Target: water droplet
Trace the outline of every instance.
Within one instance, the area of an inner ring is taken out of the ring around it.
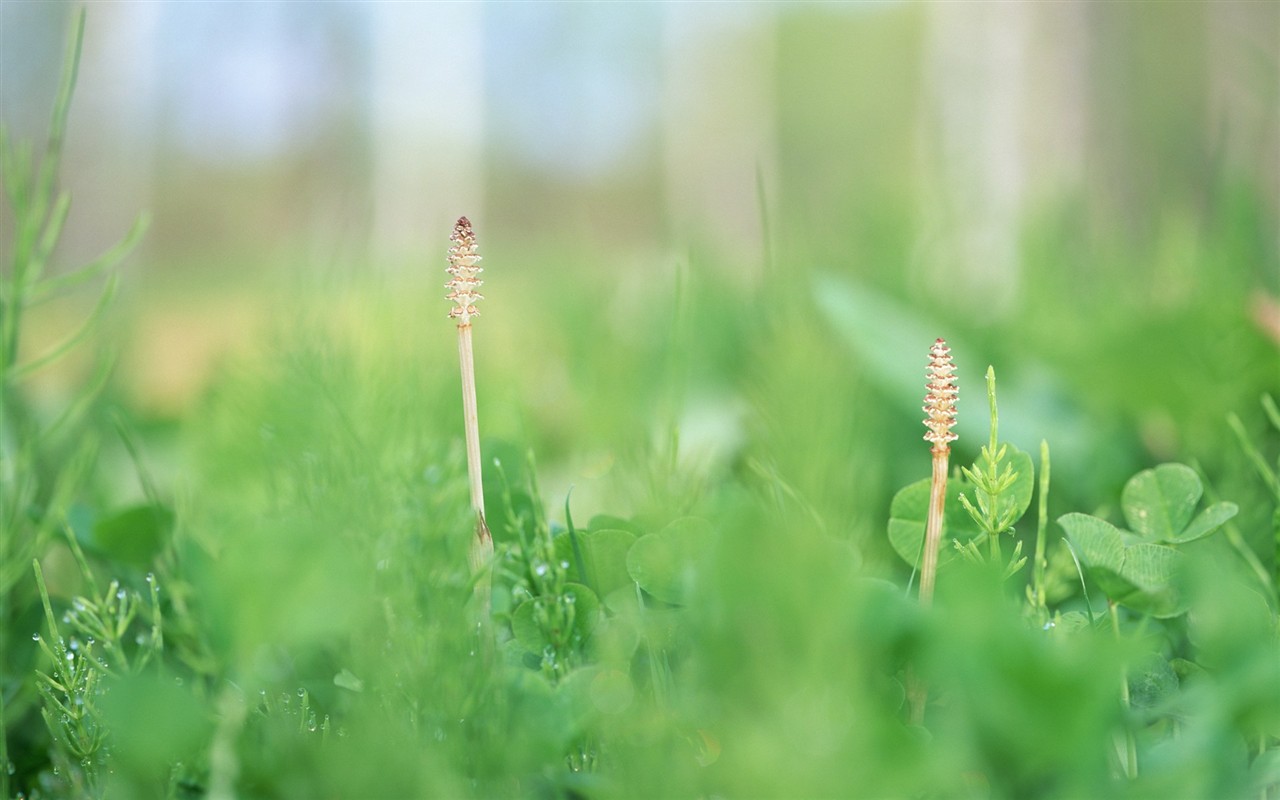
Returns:
[[[32,634],[32,640],[37,642],[41,640],[40,634],[37,632]]]
[[[180,686],[184,685],[184,681],[183,678],[179,677],[175,677],[174,682],[176,686]]]
[[[71,650],[76,651],[78,650],[80,645],[77,639],[73,638],[70,641],[69,646]]]
[[[74,660],[75,655],[74,652],[68,651],[65,656],[65,659],[69,662],[75,661]]]
[[[543,563],[539,563],[534,566],[534,574],[540,577],[546,575],[548,568],[547,564]]]
[[[154,584],[155,580],[155,577],[153,573],[148,573],[145,577],[146,582],[149,584]]]
[[[126,595],[126,591],[124,589],[120,589],[115,594],[116,598],[121,600],[125,599]]]
[[[1052,628],[1056,627],[1056,623],[1052,621],[1048,621],[1043,625],[1043,630],[1047,631],[1052,629]]]
[[[76,598],[73,602],[73,606],[77,612],[86,610],[86,606],[82,599]]]
[[[68,614],[64,614],[62,618],[62,622],[65,624],[69,624],[71,620],[69,612]]]
[[[139,633],[135,638],[135,643],[139,645],[144,644],[145,638],[143,634]]]
[[[92,637],[89,637],[86,642],[87,646],[92,647],[95,643],[96,640]]]
[[[297,691],[297,695],[300,697],[304,697],[306,696],[306,692],[305,688],[300,687]]]
[[[570,566],[569,562],[566,560],[562,560],[560,563],[560,567],[567,570]]]
[[[16,767],[13,761],[7,761],[6,766],[6,772],[10,775],[14,775],[16,771]]]

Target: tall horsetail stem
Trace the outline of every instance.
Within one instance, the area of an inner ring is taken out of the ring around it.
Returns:
[[[958,438],[952,430],[956,422],[958,388],[956,383],[954,363],[944,340],[939,337],[931,347],[924,404],[926,433],[924,439],[932,443],[932,474],[930,498],[921,566],[920,600],[925,606],[931,603],[936,574],[943,518],[950,443]]]
[[[931,347],[924,404],[926,433],[924,439],[932,443],[932,475],[930,489],[930,499],[922,554],[919,596],[921,605],[927,607],[931,605],[935,582],[942,528],[950,443],[958,437],[952,430],[956,421],[958,391],[955,376],[955,366],[945,341],[939,337]],[[911,720],[913,724],[922,724],[928,692],[927,686],[909,671],[908,680]]]
[[[463,399],[464,423],[471,502],[477,518],[475,534],[469,553],[469,562],[473,574],[486,570],[494,552],[492,538],[486,523],[485,516],[472,339],[472,318],[480,316],[475,304],[484,298],[478,291],[483,282],[478,277],[483,270],[479,265],[481,258],[477,253],[476,240],[469,219],[460,216],[451,235],[447,271],[452,279],[445,285],[450,291],[445,297],[455,303],[448,316],[457,320],[458,337]],[[487,574],[479,577],[476,588],[483,610],[487,611],[489,583]]]

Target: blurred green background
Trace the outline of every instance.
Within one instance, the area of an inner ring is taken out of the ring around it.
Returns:
[[[300,4],[96,3],[92,6],[63,173],[74,207],[55,261],[72,264],[105,248],[145,209],[152,226],[130,264],[102,349],[119,351],[114,396],[154,426],[157,450],[175,470],[183,463],[162,433],[187,420],[231,353],[266,353],[297,315],[346,341],[384,340],[392,323],[403,370],[423,369],[432,393],[453,391],[452,334],[440,295],[448,230],[462,213],[475,222],[489,285],[476,340],[484,434],[536,451],[552,506],[573,486],[583,515],[645,511],[629,475],[678,430],[688,481],[757,468],[778,472],[835,528],[876,550],[891,491],[926,472],[916,412],[928,342],[946,336],[960,364],[962,454],[972,457],[987,431],[980,376],[992,363],[1003,385],[1005,436],[1031,453],[1045,437],[1056,450],[1064,504],[1088,509],[1107,502],[1138,466],[1179,457],[1222,469],[1229,411],[1260,427],[1259,394],[1280,384],[1275,301],[1280,274],[1280,10],[1260,3],[1100,4]],[[11,3],[3,7],[3,113],[13,135],[40,138],[56,83],[62,43],[75,3]],[[37,353],[85,307],[74,299],[37,309],[24,346]],[[53,402],[85,380],[89,357],[40,376],[35,387]]]
[[[819,442],[866,446],[886,430],[876,414],[908,426],[915,392],[901,393],[933,335],[955,339],[963,386],[976,387],[990,362],[1030,404],[1015,440],[1029,451],[1059,423],[1074,440],[1118,422],[1136,437],[1134,460],[1211,452],[1224,416],[1276,382],[1274,297],[1280,269],[1280,12],[1268,4],[660,4],[126,3],[93,4],[63,176],[75,202],[59,256],[67,264],[102,250],[144,209],[153,225],[129,268],[118,312],[119,390],[130,405],[163,420],[186,413],[225,352],[243,347],[304,287],[340,304],[353,285],[381,285],[420,308],[421,322],[402,334],[449,341],[435,289],[452,220],[465,213],[476,223],[491,282],[479,344],[487,432],[507,438],[537,437],[547,468],[565,459],[569,478],[600,472],[635,425],[662,398],[719,453],[743,446],[745,409],[813,417]],[[42,136],[72,4],[13,2],[4,6],[1,108],[14,135]],[[59,328],[75,306],[32,320],[31,349]],[[917,323],[909,330],[866,321],[882,313]],[[678,399],[666,387],[674,369],[687,381]],[[76,381],[66,375],[46,378],[53,395]]]

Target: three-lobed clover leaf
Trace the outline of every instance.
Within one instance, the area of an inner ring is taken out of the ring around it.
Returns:
[[[1203,494],[1202,483],[1194,470],[1182,464],[1168,463],[1138,473],[1126,485],[1122,494],[1122,511],[1130,529],[1144,540],[1174,544],[1190,542],[1211,534],[1238,512],[1237,506],[1229,502],[1214,503],[1193,519],[1195,508]]]
[[[1078,555],[1088,567],[1091,576],[1112,601],[1159,618],[1175,617],[1188,610],[1187,600],[1176,584],[1188,557],[1176,546],[1202,538],[1214,532],[1237,513],[1237,506],[1228,502],[1216,502],[1195,516],[1195,509],[1203,494],[1203,487],[1195,471],[1181,464],[1164,464],[1135,474],[1122,491],[1122,512],[1131,530],[1124,530],[1096,517],[1077,513],[1065,514],[1058,521]]]

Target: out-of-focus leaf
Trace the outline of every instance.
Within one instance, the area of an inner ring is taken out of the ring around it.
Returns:
[[[680,604],[686,601],[690,587],[695,583],[699,563],[710,547],[712,534],[710,526],[706,521],[696,518],[682,518],[674,521],[659,532],[640,537],[631,548],[627,557],[627,570],[631,578],[643,589],[657,599],[667,603]]]
[[[213,726],[208,710],[188,689],[158,675],[144,674],[127,676],[112,684],[111,691],[102,695],[100,702],[103,717],[110,727],[114,754],[129,769],[150,770],[154,765],[174,762],[197,754]]]
[[[142,569],[147,568],[167,541],[173,525],[173,513],[166,507],[153,504],[145,504],[131,507],[99,520],[93,526],[93,542],[100,551],[112,558]]]
[[[1159,654],[1153,654],[1128,670],[1128,680],[1131,706],[1136,709],[1157,709],[1169,700],[1179,689],[1179,680],[1171,663]]]
[[[603,598],[616,589],[632,584],[627,569],[627,554],[636,541],[634,534],[624,530],[602,529],[604,530],[575,531],[572,535],[566,533],[555,538],[556,559],[569,563],[568,580],[591,586]],[[576,553],[573,546],[573,536],[577,538],[578,547]],[[582,564],[577,563],[581,555]]]
[[[539,654],[552,645],[551,631],[546,630],[537,622],[537,612],[538,604],[547,605],[554,602],[553,598],[540,598],[527,600],[515,609],[512,615],[511,623],[513,635],[520,645],[530,652]],[[580,584],[568,583],[565,587],[565,597],[571,597],[575,608],[573,628],[586,640],[590,635],[600,618],[600,603],[594,592],[587,587]]]

